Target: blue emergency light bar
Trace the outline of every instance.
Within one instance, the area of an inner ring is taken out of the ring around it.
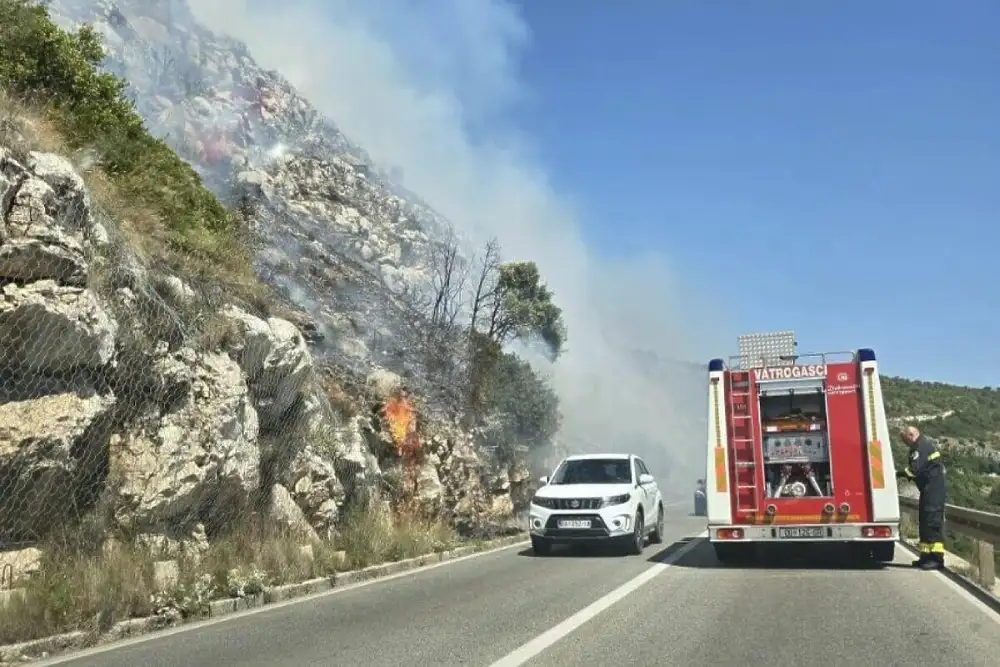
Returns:
[[[873,349],[867,348],[862,348],[857,351],[856,356],[858,362],[867,362],[876,361],[876,355]],[[714,372],[723,371],[725,368],[725,361],[720,358],[709,360],[708,367],[708,372]]]

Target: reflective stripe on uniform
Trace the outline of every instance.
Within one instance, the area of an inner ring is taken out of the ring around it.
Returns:
[[[944,554],[945,550],[943,542],[935,542],[928,545],[928,553],[940,554]]]
[[[931,545],[924,542],[919,542],[919,550],[921,554],[926,554],[931,553]]]
[[[935,451],[932,453],[927,457],[928,461],[932,461],[938,459],[941,455],[940,451]]]

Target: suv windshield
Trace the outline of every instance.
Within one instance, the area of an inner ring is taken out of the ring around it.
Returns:
[[[549,484],[628,484],[632,482],[630,467],[630,461],[626,459],[578,459],[564,462],[554,474]]]

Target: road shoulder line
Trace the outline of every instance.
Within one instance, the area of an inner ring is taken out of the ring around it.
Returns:
[[[360,570],[337,573],[329,577],[275,587],[260,595],[241,599],[215,600],[208,618],[165,625],[155,617],[132,619],[118,623],[93,647],[92,635],[79,631],[8,645],[0,645],[0,665],[30,663],[38,667],[60,665],[82,658],[101,654],[195,630],[374,585],[418,574],[529,544],[527,534],[494,539],[484,548],[480,546],[466,546],[435,554],[430,554],[400,561],[378,564]]]
[[[947,569],[934,572],[940,580],[957,594],[989,617],[991,621],[1000,626],[1000,603],[995,596],[982,589],[956,572]],[[919,555],[918,551],[910,544],[900,539],[900,544],[908,551],[915,555]]]

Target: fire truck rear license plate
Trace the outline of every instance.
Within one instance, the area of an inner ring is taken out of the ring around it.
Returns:
[[[821,538],[825,536],[825,529],[821,527],[779,527],[778,532],[779,538]]]
[[[564,519],[558,521],[558,527],[564,529],[589,529],[591,526],[591,521],[588,519]]]

